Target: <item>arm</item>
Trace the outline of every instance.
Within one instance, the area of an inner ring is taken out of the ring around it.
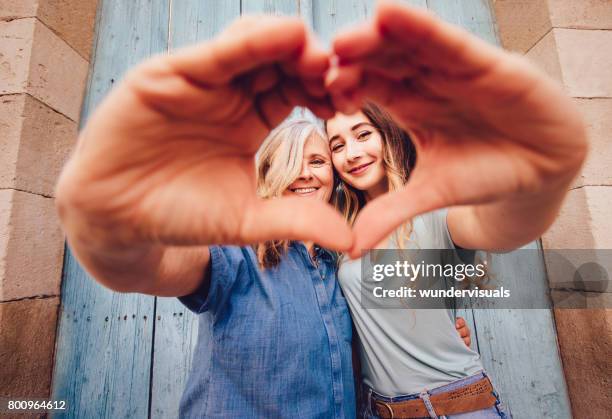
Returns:
[[[584,124],[576,107],[558,85],[520,56],[509,53],[489,44],[425,11],[388,1],[380,1],[373,23],[349,30],[335,39],[334,48],[340,64],[334,73],[329,73],[327,83],[338,108],[359,108],[364,99],[376,102],[388,111],[397,123],[410,134],[417,151],[417,161],[406,186],[368,203],[355,222],[356,240],[350,256],[357,256],[360,250],[373,247],[400,225],[417,215],[441,208],[450,208],[448,223],[453,240],[461,247],[483,249],[511,249],[535,239],[551,225],[570,186],[585,160],[588,146]]]
[[[136,292],[164,296],[182,296],[192,292],[210,278],[205,278],[210,258],[208,246],[215,244],[245,244],[274,239],[309,240],[338,250],[350,248],[353,236],[340,215],[323,202],[304,202],[299,198],[262,201],[256,195],[254,161],[255,152],[270,130],[284,119],[296,105],[307,105],[322,118],[332,113],[328,98],[312,97],[303,86],[302,79],[308,79],[308,87],[323,87],[323,76],[328,64],[328,54],[314,44],[301,20],[295,18],[259,17],[239,19],[214,40],[180,50],[174,54],[153,57],[128,72],[93,113],[79,136],[77,147],[62,171],[55,190],[57,209],[70,246],[82,266],[103,285],[120,292]]]
[[[526,244],[538,238],[548,229],[555,219],[567,190],[565,187],[560,190],[552,190],[533,195],[527,194],[485,205],[451,207],[447,219],[449,231],[455,243],[462,248],[492,251],[501,251],[514,249]]]
[[[68,165],[56,188],[56,196],[55,205],[69,244],[71,251],[88,273],[104,286],[118,292],[135,292],[163,296],[180,296],[189,294],[199,287],[202,281],[208,281],[208,267],[210,260],[210,253],[207,246],[177,247],[151,243],[143,243],[127,245],[113,238],[120,237],[121,230],[113,232],[110,228],[95,227],[101,215],[87,215],[85,209],[79,208],[79,200],[72,197],[71,190],[64,179],[68,170]]]

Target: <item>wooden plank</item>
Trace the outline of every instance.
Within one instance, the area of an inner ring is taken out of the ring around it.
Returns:
[[[169,46],[171,50],[211,38],[223,30],[226,26],[240,15],[240,0],[171,0],[171,14]]]
[[[66,400],[70,409],[61,417],[143,418],[148,416],[154,298],[148,296],[115,293],[99,285],[85,272],[67,249],[65,259],[62,286],[62,301],[56,350],[52,396],[53,400]],[[86,121],[88,115],[129,68],[149,55],[167,50],[168,0],[153,0],[113,1],[107,0],[100,3],[97,18],[97,39],[92,59],[92,71],[81,120]]]
[[[153,298],[134,294],[126,295],[112,292],[94,282],[67,250],[63,277],[62,302],[53,380],[53,400],[66,400],[69,408],[63,417],[76,418],[89,417],[112,418],[118,417],[135,418],[145,417],[148,412],[149,384],[153,315]]]
[[[560,358],[558,351],[553,313],[548,309],[474,309],[474,319],[480,352],[484,366],[491,375],[503,398],[516,418],[571,418],[569,401]],[[532,251],[520,250],[502,255],[494,255],[492,259],[493,274],[506,288],[514,292],[531,293],[537,296],[537,300],[543,301],[547,299],[547,287],[546,274],[541,254],[537,252],[538,246],[535,242],[523,247]],[[545,307],[545,302],[541,302],[541,307]]]
[[[155,323],[153,366],[151,393],[151,418],[178,418],[179,403],[190,372],[198,334],[198,317],[181,304],[176,298],[161,298],[157,299]]]
[[[375,5],[375,0],[312,0],[312,6],[314,11],[313,20],[313,27],[320,38],[329,46],[334,35],[342,30],[355,24],[366,20],[373,13]]]
[[[242,14],[260,14],[283,15],[299,15],[299,0],[242,0]]]

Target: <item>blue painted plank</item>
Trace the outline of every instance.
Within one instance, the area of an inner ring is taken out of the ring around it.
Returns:
[[[198,333],[198,317],[188,310],[175,298],[161,298],[157,299],[156,308],[153,365],[151,393],[151,418],[174,418],[178,417],[179,402],[186,384],[188,375],[192,365]]]
[[[134,294],[126,295],[112,292],[94,282],[68,251],[65,261],[62,292],[62,302],[53,380],[52,400],[66,400],[69,410],[57,417],[81,418],[88,417],[113,418],[117,417],[136,418],[147,416],[148,410],[150,365],[153,316],[153,298]]]
[[[443,19],[449,22],[460,26],[483,39],[493,44],[499,44],[494,21],[491,9],[487,0],[426,0],[430,10]]]
[[[299,0],[242,0],[242,14],[258,14],[281,15],[299,15]]]
[[[211,38],[220,32],[231,22],[240,15],[240,0],[171,0],[171,17],[169,35],[169,45],[171,50]]]
[[[148,416],[154,297],[115,293],[99,285],[85,272],[67,248],[65,259],[62,286],[62,297],[52,389],[52,399],[68,401],[68,412],[54,415],[60,417],[142,418]],[[86,121],[89,114],[128,69],[144,58],[167,49],[168,0],[155,0],[101,1],[98,11],[96,29],[97,38],[93,54],[89,87],[86,95],[81,121]]]
[[[515,418],[571,418],[571,413],[565,380],[557,345],[555,326],[552,312],[548,309],[474,309],[474,317],[480,352],[484,366],[491,374],[502,396],[509,406]],[[491,270],[493,275],[506,288],[514,292],[531,293],[541,301],[548,300],[546,274],[541,254],[537,252],[538,246],[535,242],[523,247],[532,251],[520,250],[492,257]],[[546,303],[542,302],[540,307],[544,307]]]
[[[375,0],[312,0],[312,7],[314,11],[313,22],[313,27],[320,38],[329,46],[335,34],[346,28],[354,25],[365,20],[372,15],[375,7]]]

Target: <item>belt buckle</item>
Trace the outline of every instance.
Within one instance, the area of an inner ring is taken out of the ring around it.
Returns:
[[[378,406],[379,404],[383,406],[387,409],[390,414],[390,419],[394,419],[394,414],[393,410],[390,405],[386,402],[380,400],[376,400],[376,398],[374,402],[378,412]]]

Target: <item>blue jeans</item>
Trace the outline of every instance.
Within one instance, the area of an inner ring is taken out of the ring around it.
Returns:
[[[471,384],[488,375],[483,371],[474,375],[428,391],[407,395],[398,396],[391,398],[380,395],[376,393],[371,389],[363,385],[359,409],[359,418],[368,419],[379,419],[379,416],[371,410],[371,399],[373,398],[387,402],[395,402],[421,398],[425,401],[430,396],[441,393],[458,389]],[[486,409],[447,416],[438,416],[432,415],[426,419],[432,418],[447,419],[496,419],[500,418],[509,419],[513,418],[510,414],[506,412],[500,400],[498,393],[494,390],[493,394],[497,400],[495,406]]]

